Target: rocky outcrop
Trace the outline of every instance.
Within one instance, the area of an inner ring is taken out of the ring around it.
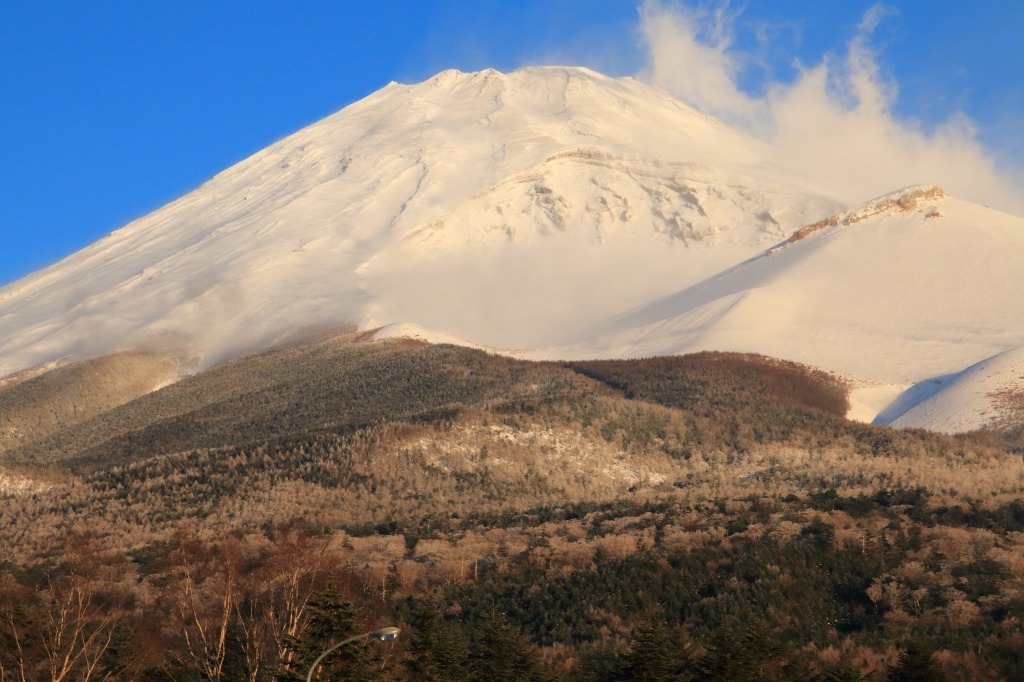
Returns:
[[[849,211],[833,215],[795,231],[784,243],[766,252],[771,254],[788,245],[803,239],[810,235],[830,227],[851,225],[881,214],[889,215],[913,211],[924,203],[941,199],[946,196],[938,186],[915,186],[900,190],[865,203]],[[925,218],[942,217],[938,210],[931,210],[926,214]]]

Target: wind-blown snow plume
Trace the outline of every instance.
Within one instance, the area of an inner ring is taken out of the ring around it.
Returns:
[[[823,57],[818,65],[801,68],[794,83],[769,82],[762,97],[749,94],[737,84],[744,65],[753,58],[732,46],[732,27],[737,17],[724,2],[713,11],[655,0],[646,0],[641,9],[641,31],[648,50],[649,64],[640,76],[696,107],[773,143],[781,160],[830,185],[839,196],[853,204],[900,186],[935,182],[954,194],[1019,215],[1024,215],[1024,196],[1017,183],[1000,174],[992,157],[976,139],[976,127],[966,115],[956,111],[931,131],[915,121],[899,120],[893,113],[898,85],[884,76],[871,45],[872,32],[891,10],[877,4],[865,12],[854,38],[847,43],[844,58]]]

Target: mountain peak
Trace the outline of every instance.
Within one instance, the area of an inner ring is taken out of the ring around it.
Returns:
[[[620,79],[608,76],[581,66],[549,65],[523,66],[507,73],[490,67],[476,71],[463,71],[453,68],[443,70],[423,82],[435,86],[442,86],[461,81],[495,78],[504,79],[517,77],[522,78],[532,78],[557,77],[568,78],[579,77],[597,80],[611,81],[618,80],[634,80],[628,77]]]

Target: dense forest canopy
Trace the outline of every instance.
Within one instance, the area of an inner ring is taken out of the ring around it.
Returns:
[[[629,361],[530,363],[458,347],[398,341],[372,342],[354,334],[293,345],[234,361],[150,393],[139,377],[165,368],[152,358],[132,356],[1,386],[3,506],[0,512],[0,680],[296,680],[330,644],[386,624],[403,629],[394,643],[362,640],[331,655],[313,679],[397,680],[1014,679],[1024,678],[1024,504],[1020,433],[949,436],[848,422],[844,382],[821,371],[759,356],[713,353]]]

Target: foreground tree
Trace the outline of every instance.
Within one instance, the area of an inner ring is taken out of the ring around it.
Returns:
[[[694,679],[693,661],[688,652],[673,635],[672,631],[660,620],[648,620],[637,627],[634,631],[627,667],[621,679],[639,682],[687,682]]]
[[[918,640],[911,640],[900,653],[897,661],[889,671],[888,676],[889,682],[944,682],[948,679],[940,664],[936,661],[930,647]]]
[[[296,655],[292,643],[300,640],[309,621],[309,602],[341,561],[331,551],[327,537],[313,537],[305,528],[291,527],[277,530],[270,536],[270,547],[261,554],[257,566],[242,577],[235,613],[240,634],[239,643],[242,650],[248,680],[255,682],[267,669],[286,668]]]
[[[313,595],[308,603],[308,623],[298,638],[286,638],[286,645],[294,655],[282,664],[274,677],[281,682],[300,682],[306,680],[310,665],[326,650],[338,643],[366,631],[364,626],[359,621],[359,611],[353,603],[343,598],[335,584],[329,584]],[[387,665],[383,650],[379,643],[364,640],[351,643],[332,652],[315,670],[312,679],[323,681],[342,679],[354,682],[374,682],[382,679]]]
[[[478,627],[479,631],[476,647],[471,659],[471,679],[480,682],[544,682],[552,678],[547,672],[535,647],[513,626],[498,612],[492,610]]]
[[[165,576],[167,580],[164,595],[173,618],[172,626],[181,643],[169,653],[183,669],[199,671],[204,679],[214,682],[221,680],[231,641],[229,634],[233,624],[239,596],[239,582],[245,559],[245,548],[238,539],[230,538],[215,545],[209,545],[193,539],[179,538],[175,548],[169,553]]]
[[[441,604],[436,600],[428,597],[416,601],[413,608],[410,638],[411,656],[407,664],[413,679],[426,681],[467,682],[470,678],[469,655],[469,646],[464,631],[455,624],[446,621],[442,612]]]
[[[60,563],[40,576],[25,576],[22,583],[9,573],[0,579],[0,680],[14,679],[21,680],[47,679],[56,682],[98,679],[108,675],[113,664],[107,655],[122,622],[126,617],[125,605],[129,597],[122,585],[125,567],[122,561],[111,560],[111,553],[88,536],[76,534],[65,538],[65,552]]]

